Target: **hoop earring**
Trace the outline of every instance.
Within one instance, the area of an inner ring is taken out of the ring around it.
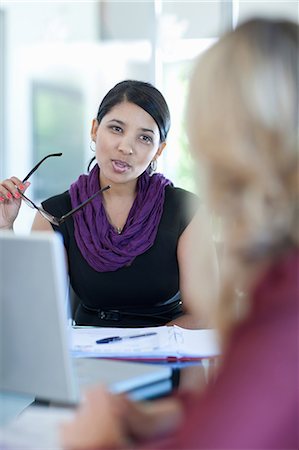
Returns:
[[[148,172],[151,177],[157,169],[157,160],[155,159],[153,160],[152,160],[148,167]]]
[[[95,141],[91,140],[90,143],[89,148],[90,146],[90,150],[93,152],[95,152],[96,148],[95,143]],[[94,145],[95,146],[92,145],[93,143]]]

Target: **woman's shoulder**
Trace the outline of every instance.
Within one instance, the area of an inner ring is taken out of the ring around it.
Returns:
[[[165,195],[164,212],[163,217],[164,219],[168,218],[169,223],[176,224],[174,223],[179,223],[180,233],[182,233],[187,226],[191,221],[200,207],[200,201],[197,195],[191,192],[179,187],[167,186],[165,190]]]
[[[198,195],[192,192],[182,188],[173,186],[174,185],[168,185],[165,190],[165,200],[173,206],[179,207],[181,206],[190,208],[195,211],[199,208],[200,202]]]
[[[194,193],[183,188],[172,185],[168,185],[167,187],[166,185],[166,193],[170,196],[172,196],[180,198],[191,198],[199,200],[198,199],[198,195]]]

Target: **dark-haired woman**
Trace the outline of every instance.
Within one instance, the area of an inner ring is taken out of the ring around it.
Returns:
[[[215,290],[217,286],[217,267],[208,228],[204,224],[204,214],[194,195],[180,188],[176,188],[161,174],[154,174],[157,160],[166,146],[166,140],[170,125],[170,116],[167,104],[161,93],[151,84],[133,80],[127,80],[117,84],[106,95],[100,104],[97,116],[92,122],[91,137],[95,150],[95,162],[88,174],[81,175],[68,191],[44,201],[42,205],[45,210],[55,216],[60,217],[83,202],[104,186],[111,185],[110,189],[104,192],[59,226],[54,225],[37,212],[32,229],[37,230],[56,231],[62,234],[67,255],[71,285],[80,302],[75,315],[75,322],[80,325],[136,327],[162,325],[174,321],[182,326],[191,327],[203,325],[196,322],[184,312],[184,297],[198,295],[192,274],[196,264],[191,263],[190,253],[194,251],[192,233],[198,226],[195,222],[202,221],[202,242],[205,246],[203,268],[215,273]],[[13,195],[21,182],[15,177],[0,183],[0,195],[4,200],[0,202],[0,227],[11,227],[16,216],[21,200]],[[6,207],[10,208],[10,214],[4,212]],[[15,213],[11,214],[13,204]]]

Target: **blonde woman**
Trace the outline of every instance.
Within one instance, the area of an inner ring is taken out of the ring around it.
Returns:
[[[202,395],[187,397],[177,396],[148,405],[135,405],[121,397],[113,397],[100,389],[89,397],[72,423],[65,425],[63,432],[63,441],[66,448],[121,448],[125,447],[161,449],[294,449],[299,447],[298,433],[299,419],[298,374],[298,269],[299,263],[298,234],[298,84],[298,26],[290,22],[255,19],[245,23],[226,35],[197,62],[190,86],[189,105],[187,120],[191,147],[196,159],[204,169],[207,198],[211,208],[222,217],[226,256],[222,272],[224,287],[217,315],[223,346],[223,362],[215,382]],[[189,305],[195,312],[198,305]]]

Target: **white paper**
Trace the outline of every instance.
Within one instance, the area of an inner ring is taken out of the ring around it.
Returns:
[[[59,428],[62,423],[67,421],[74,416],[74,410],[63,408],[33,406],[28,408],[17,418],[4,427],[0,429],[0,448],[11,450],[62,450],[59,441]]]
[[[139,328],[102,328],[98,327],[92,328],[73,328],[71,331],[71,349],[74,356],[107,357],[133,359],[164,359],[171,358],[180,359],[213,357],[219,354],[219,349],[217,341],[217,335],[215,331],[210,329],[200,330],[190,330],[175,326],[163,326],[159,327]],[[156,333],[155,335],[129,339],[103,344],[96,344],[97,340],[114,336],[118,336],[123,337],[141,335],[152,332]]]

